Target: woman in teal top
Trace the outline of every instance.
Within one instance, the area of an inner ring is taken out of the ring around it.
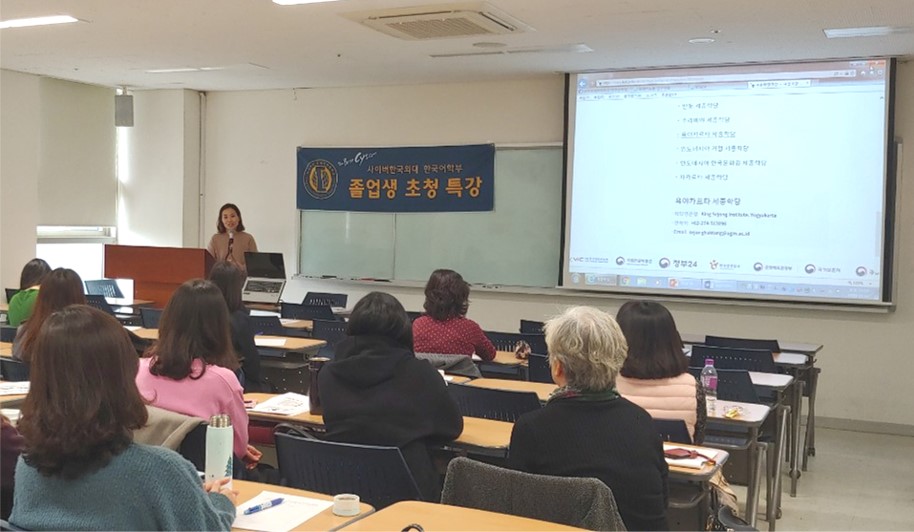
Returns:
[[[37,298],[39,286],[44,278],[51,270],[47,262],[39,258],[35,258],[28,262],[22,270],[20,278],[20,290],[9,300],[8,319],[10,326],[18,327],[22,322],[30,317]]]
[[[236,493],[219,482],[202,484],[193,465],[170,449],[133,443],[133,431],[147,424],[147,408],[134,382],[140,364],[126,331],[113,317],[86,305],[72,305],[49,316],[42,325],[31,358],[31,389],[24,402],[19,427],[26,445],[16,467],[14,501],[9,523],[27,530],[229,530],[235,517]]]

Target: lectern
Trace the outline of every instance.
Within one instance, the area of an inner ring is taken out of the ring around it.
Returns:
[[[156,307],[164,307],[174,290],[185,281],[195,278],[206,278],[215,260],[205,249],[114,245],[105,245],[105,260],[104,273],[106,278],[129,278],[134,280],[134,291],[133,298],[153,301]]]

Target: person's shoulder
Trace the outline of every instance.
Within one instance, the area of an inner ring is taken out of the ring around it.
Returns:
[[[224,383],[225,386],[233,390],[237,389],[241,391],[241,386],[235,373],[231,370],[220,366],[209,364],[206,368],[203,378],[212,382]]]
[[[145,463],[158,468],[168,465],[169,466],[184,469],[189,462],[175,451],[162,446],[158,446],[136,443],[132,443],[121,454],[122,458],[132,462],[136,462]]]

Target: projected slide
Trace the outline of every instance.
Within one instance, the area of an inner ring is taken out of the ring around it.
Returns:
[[[875,302],[882,299],[888,124],[888,60],[855,61],[579,74],[572,77],[569,98],[569,151],[564,286],[597,290],[643,291],[735,297]]]

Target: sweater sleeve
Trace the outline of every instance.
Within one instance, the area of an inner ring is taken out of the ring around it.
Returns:
[[[533,447],[536,441],[531,432],[529,425],[522,415],[514,424],[510,440],[508,462],[510,468],[520,471],[533,472],[533,464],[530,459],[537,452]]]
[[[232,400],[227,404],[225,408],[232,421],[233,431],[233,451],[236,457],[241,458],[247,453],[249,420],[247,412],[244,405],[243,391],[236,378],[232,390]]]
[[[235,507],[228,498],[221,494],[204,492],[200,479],[192,464],[173,452],[155,474],[156,482],[149,485],[151,502],[159,513],[158,518],[161,530],[230,530],[236,514]]]
[[[479,325],[474,321],[470,320],[474,329],[472,342],[474,345],[475,353],[481,358],[486,361],[494,360],[496,353],[496,349],[495,347],[485,334]]]

